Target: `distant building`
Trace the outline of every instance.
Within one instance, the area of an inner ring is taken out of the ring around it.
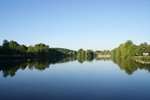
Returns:
[[[143,52],[143,56],[149,56],[150,54],[150,53]]]

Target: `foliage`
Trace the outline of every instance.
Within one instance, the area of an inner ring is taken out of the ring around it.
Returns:
[[[2,46],[0,44],[0,54],[2,54]]]
[[[94,55],[95,55],[94,51],[90,50],[87,50],[79,49],[77,53],[77,58],[80,63],[83,63],[85,61],[92,61],[94,59]]]
[[[54,49],[56,51],[60,52],[61,53],[69,56],[73,56],[76,57],[77,52],[75,50],[71,50],[63,48],[51,48]]]
[[[48,47],[50,46],[47,45],[42,43],[36,44],[33,46],[31,45],[28,47],[24,45],[22,45],[16,42],[17,41],[10,40],[12,41],[4,40],[2,46],[0,46],[0,54],[1,54],[0,56],[4,58],[5,55],[5,58],[16,58],[14,57],[18,58],[18,56],[23,56],[28,58],[33,57],[49,57],[53,58],[51,57],[55,58],[54,57],[58,58],[66,56],[71,56],[76,57],[76,51],[67,49],[57,48],[52,49]],[[13,57],[10,57],[11,56]]]
[[[46,56],[48,54],[49,50],[49,46],[42,43],[38,44],[34,45],[36,46],[29,46],[27,52],[29,55],[42,56]]]
[[[150,45],[149,45],[146,43],[141,43],[137,48],[136,52],[138,56],[142,56],[142,52],[143,53],[145,52],[150,53]]]
[[[99,50],[95,51],[95,54],[98,55],[110,55],[111,53],[111,51],[109,50],[104,50],[102,51]]]
[[[95,51],[90,50],[86,50],[80,49],[76,52],[75,50],[71,50],[63,48],[49,48],[49,46],[45,44],[42,43],[36,44],[33,46],[32,45],[28,47],[26,45],[22,45],[13,40],[9,41],[8,40],[4,40],[2,46],[0,46],[0,57],[7,56],[11,56],[16,57],[20,56],[29,58],[32,57],[44,57],[57,58],[66,57],[68,56],[73,58],[71,59],[78,59],[81,63],[85,61],[90,61],[94,59],[94,57],[97,58],[103,56],[110,56],[111,54],[112,58],[120,57],[118,58],[124,58],[126,59],[133,56],[143,56],[143,53],[149,53],[150,55],[150,45],[146,44],[148,43],[143,43],[139,45],[135,45],[132,41],[129,40],[124,43],[121,44],[116,48],[112,50],[104,50],[102,51],[98,50],[94,52]]]
[[[25,45],[21,45],[17,43],[17,42],[12,40],[9,42],[8,40],[4,40],[3,43],[1,50],[2,54],[5,55],[22,55],[26,54],[27,48]]]
[[[131,57],[135,55],[137,50],[137,46],[133,44],[133,42],[129,40],[124,43],[120,44],[120,46],[116,48],[113,50],[112,49],[112,54],[113,58],[116,57],[126,58]]]

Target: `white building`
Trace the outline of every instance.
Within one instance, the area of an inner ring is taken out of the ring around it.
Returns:
[[[143,56],[149,56],[149,53],[143,52]]]

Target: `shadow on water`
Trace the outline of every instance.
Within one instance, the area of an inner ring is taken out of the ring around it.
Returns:
[[[54,58],[56,59],[52,58],[54,59],[46,58],[33,59],[23,60],[14,60],[4,61],[0,61],[0,71],[3,75],[4,77],[11,76],[11,77],[15,76],[16,72],[19,70],[25,70],[27,68],[31,70],[35,70],[34,69],[42,71],[42,70],[46,70],[45,69],[50,67],[50,65],[55,64],[61,63],[65,63],[78,60],[77,61],[82,64],[82,63],[86,61],[91,62],[95,59],[93,58],[88,58],[82,57],[78,58],[72,57],[65,57],[63,58]],[[125,71],[126,73],[130,75],[134,72],[139,69],[144,69],[149,71],[150,73],[150,66],[148,63],[147,65],[138,63],[135,61],[131,59],[123,59],[117,58],[119,59],[113,58],[114,59],[108,58],[95,58],[96,61],[102,60],[104,61],[108,61],[112,60],[114,63],[118,65],[120,69]]]

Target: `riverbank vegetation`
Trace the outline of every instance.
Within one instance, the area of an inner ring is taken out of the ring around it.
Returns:
[[[0,45],[0,59],[7,59],[5,60],[12,59],[24,59],[39,58],[46,57],[54,59],[57,58],[71,57],[73,61],[77,59],[79,62],[83,63],[83,61],[92,61],[95,57],[95,59],[108,58],[116,59],[114,58],[131,59],[142,60],[149,61],[150,59],[150,45],[149,45],[146,43],[141,43],[140,45],[136,45],[131,41],[129,40],[124,43],[121,44],[116,48],[112,50],[99,50],[95,51],[91,50],[83,50],[82,48],[77,51],[63,48],[50,48],[49,45],[47,45],[43,43],[27,46],[23,44],[20,44],[15,41],[11,40],[12,41],[4,40],[2,45]]]
[[[2,45],[0,45],[0,71],[3,71],[4,75],[4,77],[10,76],[14,76],[17,70],[21,68],[23,71],[27,66],[31,69],[34,69],[43,70],[46,68],[48,68],[50,64],[61,63],[73,61],[77,60],[80,64],[86,61],[91,62],[95,59],[98,60],[111,60],[120,67],[120,69],[125,71],[126,73],[130,75],[135,71],[139,69],[144,69],[149,71],[150,73],[150,46],[146,43],[141,43],[140,45],[136,45],[131,41],[130,40],[125,42],[121,44],[116,48],[112,50],[99,50],[95,51],[88,49],[90,50],[79,49],[78,51],[62,48],[52,48],[48,45],[41,43],[33,45],[28,46],[21,44],[17,43],[17,42],[12,40],[10,41],[4,40]],[[18,63],[19,62],[20,67],[16,67],[16,63]],[[4,61],[7,60],[7,62]]]
[[[130,40],[126,41],[126,42],[119,45],[120,46],[112,50],[111,54],[112,56],[112,58],[120,58],[127,59],[132,58],[137,59],[150,60],[150,45],[149,45],[146,43],[141,43],[140,45],[136,45],[131,41]]]
[[[2,45],[0,47],[0,59],[13,59],[18,58],[16,59],[25,58],[37,58],[46,57],[55,58],[53,57],[58,58],[68,56],[73,56],[75,52],[75,51],[67,49],[57,48],[51,48],[47,45],[42,43],[36,44],[34,46],[32,45],[28,46],[20,44],[15,41],[11,40],[12,41],[4,40]]]
[[[78,59],[81,63],[82,62],[86,60],[91,61],[89,60],[93,60],[95,56],[95,52],[91,50],[87,50],[79,49],[78,51],[62,48],[50,48],[49,45],[48,45],[41,43],[33,45],[28,46],[20,44],[15,41],[11,40],[12,41],[4,40],[2,45],[0,47],[0,59],[3,60],[21,59],[25,59],[38,58],[48,58],[55,59],[71,57],[73,61],[74,60]]]

